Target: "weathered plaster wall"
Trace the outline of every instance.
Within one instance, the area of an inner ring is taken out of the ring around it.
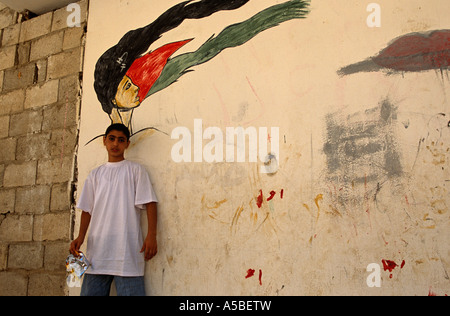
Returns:
[[[143,132],[133,137],[127,158],[144,164],[150,174],[159,199],[159,254],[146,266],[147,293],[154,295],[406,295],[448,294],[450,290],[449,265],[449,130],[450,82],[447,69],[415,72],[392,72],[381,70],[340,76],[337,70],[375,56],[394,39],[412,32],[450,29],[450,2],[440,0],[420,1],[376,1],[381,7],[381,27],[369,28],[366,22],[368,1],[331,1],[312,1],[307,19],[290,21],[260,34],[242,46],[228,49],[207,63],[196,67],[177,82],[147,99],[133,114],[133,129],[155,127],[161,131]],[[103,133],[110,121],[101,108],[93,88],[95,63],[103,53],[118,42],[125,33],[148,24],[179,1],[117,0],[92,0],[90,4],[78,159],[80,191],[89,171],[107,160],[100,138],[86,146],[89,140]],[[218,126],[225,136],[226,127],[279,127],[279,170],[274,174],[263,174],[264,164],[260,162],[189,162],[175,163],[170,153],[178,140],[169,137],[176,127],[187,127],[194,136],[194,119],[202,119],[203,129]],[[192,51],[229,25],[242,21],[281,1],[259,0],[250,2],[238,10],[218,13],[200,20],[187,20],[179,27],[167,33],[151,46],[152,50],[170,42],[195,38],[175,55]],[[366,269],[371,262],[381,266],[381,287],[368,287],[366,280],[370,273]]]

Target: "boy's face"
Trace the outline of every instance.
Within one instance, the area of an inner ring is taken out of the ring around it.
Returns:
[[[120,131],[113,130],[109,133],[103,139],[103,141],[108,153],[109,158],[109,162],[118,162],[124,159],[124,152],[128,147],[130,142],[127,139],[126,135]]]

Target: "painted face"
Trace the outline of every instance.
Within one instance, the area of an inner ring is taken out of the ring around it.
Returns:
[[[112,130],[108,135],[104,137],[103,141],[108,153],[110,163],[111,162],[115,162],[120,161],[124,159],[124,151],[129,147],[129,142],[126,137],[124,133],[120,131]]]
[[[138,95],[139,87],[135,85],[132,81],[128,76],[124,76],[118,87],[117,92],[115,98],[115,102],[118,107],[124,109],[130,109],[138,107],[140,104],[140,100]]]

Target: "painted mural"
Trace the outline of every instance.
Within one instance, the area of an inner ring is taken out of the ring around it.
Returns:
[[[223,10],[235,10],[246,4],[250,0],[234,0],[230,1],[212,0],[203,0],[198,2],[186,1],[178,4],[167,10],[157,19],[145,27],[131,31],[124,35],[118,44],[112,47],[101,56],[97,63],[95,71],[95,90],[103,109],[114,123],[120,122],[129,127],[133,135],[140,131],[133,131],[132,124],[132,117],[134,109],[140,106],[145,99],[174,83],[182,76],[191,71],[193,67],[207,62],[216,56],[225,49],[242,45],[260,33],[290,20],[304,18],[308,15],[309,1],[299,0],[288,1],[268,8],[260,12],[246,21],[229,26],[216,36],[212,35],[198,50],[171,58],[176,51],[188,43],[193,39],[187,39],[165,45],[147,52],[151,45],[165,33],[177,27],[187,19],[201,19]]]
[[[146,267],[146,287],[150,295],[446,295],[450,292],[449,206],[450,156],[450,87],[448,73],[450,65],[450,2],[438,0],[359,1],[243,0],[162,1],[156,0],[91,0],[88,27],[78,162],[80,184],[90,171],[104,160],[102,143],[94,140],[110,122],[124,122],[135,134],[126,158],[142,163],[149,172],[160,203],[158,222],[158,254]],[[266,163],[250,159],[251,136],[269,147],[279,139],[275,172],[262,172]],[[228,127],[246,132],[244,141],[230,143],[226,137]],[[225,153],[230,149],[243,153],[241,160],[227,161]],[[169,136],[170,132],[182,129],[190,136],[180,140]],[[174,158],[171,153],[181,146],[188,159]],[[377,9],[380,16],[378,23],[368,23],[366,19],[375,15]]]

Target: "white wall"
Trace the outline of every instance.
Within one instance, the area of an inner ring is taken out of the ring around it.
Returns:
[[[218,127],[225,133],[226,127],[279,127],[279,171],[274,175],[262,174],[262,163],[174,163],[170,152],[177,141],[160,132],[143,133],[134,137],[126,158],[143,163],[149,172],[159,199],[159,254],[146,267],[147,292],[153,295],[427,295],[429,291],[440,295],[449,294],[449,158],[450,82],[447,70],[388,74],[384,71],[359,73],[340,78],[337,73],[340,68],[374,56],[396,38],[411,32],[450,29],[450,2],[441,0],[419,1],[403,0],[399,1],[377,0],[381,7],[381,28],[369,28],[366,22],[368,1],[313,1],[307,19],[290,21],[260,34],[242,46],[226,50],[209,62],[196,67],[176,83],[147,99],[134,113],[134,127],[138,129],[151,126],[170,134],[175,127],[186,126],[194,134],[194,119],[203,119],[203,128]],[[110,121],[97,100],[93,87],[93,72],[98,58],[128,31],[147,25],[179,1],[133,0],[90,0],[78,161],[80,190],[89,171],[107,160],[106,152],[100,140],[84,146],[90,139],[104,132]],[[176,54],[195,50],[213,34],[217,34],[227,26],[244,20],[266,8],[283,1],[253,0],[236,11],[220,12],[201,20],[187,20],[178,28],[165,34],[151,49],[174,41],[196,38]],[[365,279],[371,274],[365,269],[371,262],[381,265],[381,288],[369,288]],[[391,272],[383,270],[383,258],[399,265]],[[262,189],[264,200],[260,209],[256,203]],[[248,269],[256,270],[254,277],[246,278]],[[271,201],[267,201],[271,191],[277,192]]]

